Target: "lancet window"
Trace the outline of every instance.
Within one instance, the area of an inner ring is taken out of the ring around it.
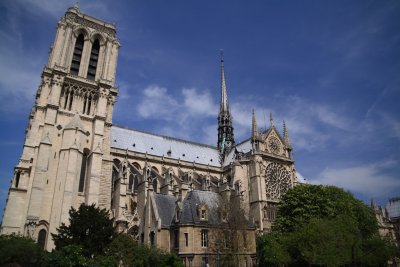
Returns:
[[[69,83],[65,82],[63,86],[60,101],[60,105],[62,109],[73,111],[79,111],[83,114],[88,115],[92,115],[94,112],[98,98],[98,93],[95,89],[81,86],[77,84]]]
[[[76,40],[75,46],[72,59],[70,70],[70,73],[74,75],[78,75],[81,62],[82,55],[83,51],[84,42],[84,38],[83,34],[79,34],[78,38]]]
[[[87,168],[89,153],[89,149],[85,148],[82,157],[81,168],[79,184],[78,192],[82,192],[84,191],[84,187],[86,178]]]
[[[89,62],[87,75],[87,79],[94,80],[95,80],[96,71],[97,67],[98,60],[100,48],[100,44],[98,39],[96,39],[93,43]]]

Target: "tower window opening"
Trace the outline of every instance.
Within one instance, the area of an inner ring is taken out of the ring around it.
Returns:
[[[87,75],[87,79],[91,80],[95,80],[96,71],[97,67],[98,60],[100,47],[99,40],[97,39],[93,42],[89,63]]]
[[[15,182],[15,188],[18,188],[20,179],[20,172],[18,172],[16,173]]]
[[[79,184],[78,192],[83,192],[85,183],[87,168],[87,163],[89,154],[89,150],[88,149],[84,149],[84,152],[82,156],[81,168]]]
[[[70,70],[70,74],[74,75],[78,75],[81,61],[84,43],[84,38],[83,34],[80,34],[76,40],[75,46],[72,59]]]

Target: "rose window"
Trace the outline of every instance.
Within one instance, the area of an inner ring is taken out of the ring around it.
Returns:
[[[267,199],[280,199],[283,194],[286,193],[291,186],[291,181],[290,174],[285,168],[285,167],[280,164],[276,163],[271,163],[267,166],[266,173],[266,195]]]

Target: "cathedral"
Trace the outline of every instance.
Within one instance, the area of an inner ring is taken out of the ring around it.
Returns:
[[[75,6],[68,9],[58,23],[55,39],[41,77],[41,83],[37,91],[34,106],[30,114],[22,154],[15,168],[1,227],[1,234],[19,233],[34,238],[44,249],[51,250],[54,246],[50,233],[55,233],[61,223],[68,223],[68,212],[72,206],[76,208],[82,203],[91,204],[109,210],[118,230],[130,234],[140,242],[158,247],[166,251],[175,252],[187,266],[214,265],[215,259],[224,250],[216,249],[215,229],[225,221],[228,210],[223,210],[227,202],[233,202],[234,210],[242,210],[248,223],[241,227],[245,232],[241,241],[244,245],[241,253],[245,266],[253,266],[255,255],[255,234],[269,231],[274,220],[281,195],[298,182],[292,152],[292,147],[285,124],[281,134],[271,115],[269,128],[262,131],[258,129],[255,115],[253,110],[251,137],[240,143],[236,143],[234,137],[234,122],[230,110],[225,79],[224,61],[221,57],[220,108],[218,118],[218,142],[216,147],[112,124],[113,110],[118,93],[115,81],[119,43],[114,25],[84,14]]]

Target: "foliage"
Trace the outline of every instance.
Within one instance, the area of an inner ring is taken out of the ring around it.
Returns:
[[[126,234],[119,234],[110,244],[106,250],[106,255],[114,259],[116,263],[120,263],[125,266],[169,266],[178,267],[182,266],[181,260],[174,254],[163,252],[153,247],[149,247],[144,245],[139,244],[130,236]]]
[[[72,208],[69,212],[69,226],[63,223],[57,230],[58,234],[52,234],[53,239],[57,250],[69,245],[78,245],[82,247],[84,255],[89,257],[92,256],[101,255],[106,247],[112,240],[116,234],[115,230],[113,226],[113,222],[108,213],[105,209],[100,209],[93,204],[88,206],[88,205],[81,204],[78,210]]]
[[[274,225],[274,230],[285,232],[291,232],[296,231],[313,218],[335,218],[340,215],[348,217],[354,220],[362,236],[368,236],[377,231],[378,225],[372,210],[362,202],[354,198],[352,194],[334,186],[308,185],[299,185],[289,190],[282,198],[279,208],[279,215]]]
[[[54,251],[48,255],[46,262],[47,266],[71,267],[78,267],[91,266],[91,263],[89,259],[83,255],[83,251],[82,247],[75,245],[68,245]]]
[[[385,265],[389,259],[395,255],[395,249],[386,241],[379,237],[377,221],[372,210],[360,201],[354,198],[351,194],[333,186],[309,185],[299,185],[289,190],[282,198],[277,219],[273,226],[272,232],[259,237],[257,241],[257,250],[260,266],[292,265],[297,266],[305,265],[322,266],[340,266],[347,265],[378,266]]]
[[[22,266],[42,266],[42,262],[45,255],[45,253],[32,239],[13,234],[14,235],[0,235],[0,265],[2,266],[6,264],[17,263]]]
[[[257,250],[259,265],[262,266],[270,266],[276,264],[280,266],[285,265],[291,262],[291,257],[287,249],[290,243],[288,236],[281,233],[276,232],[272,232],[272,233],[259,236],[257,239]]]

